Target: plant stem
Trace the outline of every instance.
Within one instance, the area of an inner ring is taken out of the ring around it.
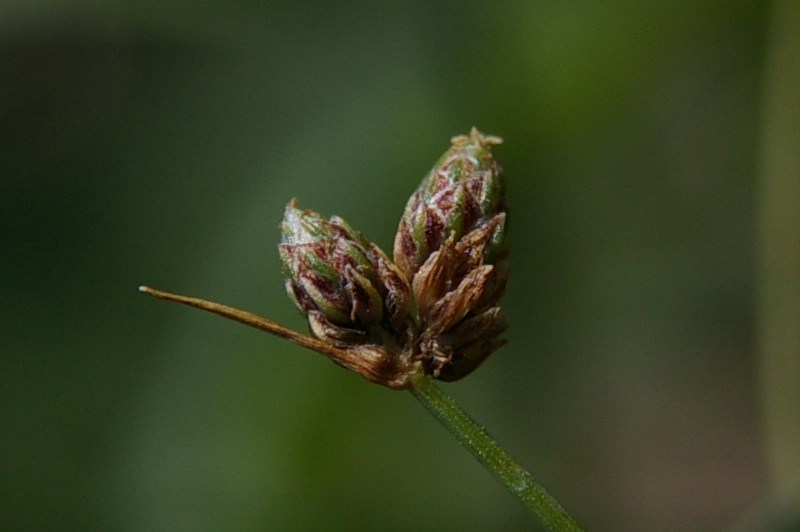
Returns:
[[[410,391],[437,420],[448,429],[469,452],[503,484],[540,518],[547,528],[555,532],[575,532],[584,530],[579,525],[544,487],[535,480],[532,475],[510,456],[508,452],[495,441],[487,431],[476,422],[447,395],[434,385],[431,379],[420,373],[412,377]]]
[[[397,387],[391,384],[395,381],[387,382],[384,374],[372,375],[358,361],[367,360],[375,348],[369,349],[341,349],[287,328],[269,319],[225,305],[198,298],[171,293],[140,285],[139,291],[160,299],[176,302],[208,311],[287,339],[297,344],[325,355],[358,372],[366,378],[395,389],[408,389],[470,452],[485,467],[529,508],[534,511],[548,528],[555,532],[579,532],[583,530],[558,502],[478,424],[463,411],[451,398],[435,387],[431,379],[420,372],[397,380]]]

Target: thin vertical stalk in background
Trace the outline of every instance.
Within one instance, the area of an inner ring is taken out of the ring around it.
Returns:
[[[762,402],[765,434],[773,495],[778,501],[791,504],[800,501],[800,453],[797,446],[800,441],[800,3],[795,0],[775,0],[772,5],[764,78],[761,125],[760,182],[758,213],[758,328]]]

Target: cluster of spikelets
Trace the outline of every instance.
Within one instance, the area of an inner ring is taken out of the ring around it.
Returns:
[[[506,221],[506,204],[500,168],[492,156],[491,147],[502,142],[499,137],[483,135],[474,127],[468,136],[453,137],[449,150],[441,157],[409,199],[395,235],[393,259],[339,217],[324,218],[316,212],[297,208],[293,199],[286,207],[281,225],[280,256],[287,274],[287,293],[308,320],[310,331],[316,337],[340,349],[342,356],[333,360],[358,372],[370,380],[397,389],[407,388],[411,376],[420,372],[448,382],[461,379],[479,366],[490,354],[505,342],[500,337],[506,327],[497,304],[505,289],[508,274],[507,251],[504,240]]]

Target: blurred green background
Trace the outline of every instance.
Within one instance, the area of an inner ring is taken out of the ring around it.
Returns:
[[[512,276],[504,307],[510,320],[509,343],[469,379],[443,387],[496,436],[590,530],[723,530],[759,522],[765,508],[792,490],[775,482],[774,446],[791,456],[797,441],[770,437],[760,356],[759,228],[765,103],[774,15],[766,1],[692,1],[340,2],[0,1],[0,227],[2,231],[0,399],[0,526],[3,530],[240,531],[263,530],[525,530],[537,522],[408,395],[382,389],[286,342],[216,317],[137,294],[138,283],[226,302],[304,330],[304,323],[284,295],[276,246],[282,207],[289,198],[328,215],[338,213],[387,250],[406,199],[454,136],[474,126],[506,139],[494,152],[506,170],[511,216]]]

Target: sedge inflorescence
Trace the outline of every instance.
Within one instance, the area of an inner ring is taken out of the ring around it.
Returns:
[[[506,204],[501,169],[492,155],[492,146],[503,142],[499,137],[484,135],[473,127],[469,135],[454,136],[446,153],[440,158],[408,200],[395,237],[392,258],[337,215],[327,219],[314,211],[298,208],[294,199],[287,204],[282,221],[279,252],[287,277],[286,292],[307,319],[312,335],[340,349],[342,355],[334,360],[371,380],[399,390],[408,387],[411,376],[421,372],[443,381],[457,381],[475,370],[488,356],[505,342],[501,337],[507,325],[500,313],[499,301],[505,289],[508,273],[507,249],[505,244]]]

